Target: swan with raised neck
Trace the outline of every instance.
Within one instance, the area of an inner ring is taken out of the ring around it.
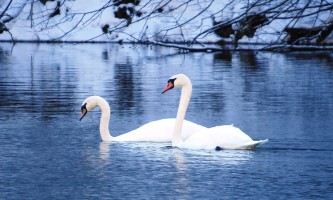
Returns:
[[[194,149],[254,149],[259,145],[267,142],[269,140],[264,140],[254,141],[246,134],[238,128],[237,128],[232,125],[225,125],[204,129],[199,130],[198,132],[194,133],[185,140],[181,137],[182,135],[182,120],[184,119],[188,106],[191,97],[192,89],[192,85],[190,79],[186,75],[182,74],[178,74],[173,76],[168,80],[168,84],[161,93],[163,93],[174,88],[181,88],[181,93],[180,102],[174,127],[172,142],[173,147],[189,148]]]
[[[163,93],[173,88],[181,88],[181,95],[175,123],[172,140],[172,146],[181,146],[182,144],[181,134],[183,123],[190,100],[192,92],[192,84],[190,80],[186,75],[182,74],[178,74],[173,76],[168,80],[168,83],[162,92]]]

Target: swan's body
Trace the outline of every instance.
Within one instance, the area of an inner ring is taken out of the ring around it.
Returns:
[[[125,134],[120,135],[116,137],[113,137],[115,142],[116,141],[140,141],[163,142],[169,142],[172,140],[173,126],[175,123],[176,118],[170,118],[166,119],[163,119],[150,122],[141,126],[140,127]],[[182,134],[182,139],[187,139],[190,135],[202,129],[206,129],[206,128],[202,126],[189,121],[185,120],[184,125],[182,130],[184,134]]]
[[[231,125],[221,125],[223,126],[218,126],[210,128],[206,130],[201,130],[192,135],[187,139],[183,142],[182,146],[186,148],[197,149],[215,149],[219,148],[224,149],[255,149],[259,145],[264,143],[269,140],[264,140],[254,141],[246,134],[238,128]]]
[[[255,149],[259,145],[264,143],[269,140],[264,140],[254,141],[246,134],[238,128],[237,128],[232,125],[228,125],[218,126],[211,128],[203,129],[193,134],[186,139],[185,140],[181,137],[182,133],[182,122],[185,116],[186,111],[191,97],[192,89],[192,85],[190,80],[185,74],[179,74],[174,76],[169,79],[167,87],[163,90],[162,94],[163,93],[175,87],[182,89],[180,101],[172,140],[172,146],[177,147],[183,148],[198,149],[214,149],[218,148],[223,149]]]
[[[88,112],[96,107],[100,107],[101,111],[100,128],[100,135],[102,140],[107,142],[114,141],[138,141],[161,142],[170,142],[172,139],[173,127],[176,122],[176,118],[164,119],[150,122],[134,130],[124,134],[114,137],[110,135],[109,129],[110,111],[110,107],[106,100],[101,97],[97,96],[91,96],[84,100],[81,108],[82,112],[81,120]],[[195,132],[199,131],[201,129],[205,129],[205,127],[186,120],[183,123],[183,127],[182,129],[183,133],[182,137],[185,139]]]

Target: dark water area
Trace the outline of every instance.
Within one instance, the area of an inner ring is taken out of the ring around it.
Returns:
[[[199,53],[180,54],[174,49],[147,46],[104,44],[55,45],[45,44],[11,44],[1,43],[0,48],[0,199],[333,199],[333,193],[333,52],[303,52],[281,53],[259,52]],[[100,95],[110,103],[111,110],[110,133],[115,136],[125,133],[153,120],[176,116],[180,93],[177,89],[161,95],[169,77],[178,73],[187,74],[192,80],[193,92],[186,119],[208,127],[225,124],[234,124],[254,139],[269,139],[268,143],[253,151],[237,150],[208,151],[170,148],[170,143],[158,143],[140,142],[134,143],[100,142],[99,127],[100,110],[96,109],[88,113],[83,121],[79,122],[81,103],[87,96]]]

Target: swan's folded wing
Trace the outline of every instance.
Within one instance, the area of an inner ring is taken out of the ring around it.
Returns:
[[[186,140],[184,145],[188,148],[197,149],[214,149],[218,148],[223,149],[253,149],[257,146],[266,142],[268,140],[254,141],[247,135],[238,128],[230,125],[225,125],[221,126],[218,126],[207,129],[204,129],[194,134]]]

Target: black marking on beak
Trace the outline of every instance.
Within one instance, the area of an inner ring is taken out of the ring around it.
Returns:
[[[169,79],[167,83],[169,84],[163,89],[162,94],[169,90],[173,89],[174,87],[174,81],[177,79],[175,78],[173,79]]]
[[[87,103],[85,103],[85,104],[81,106],[81,114],[82,112],[80,119],[79,120],[81,121],[87,113],[88,112],[86,106]]]

